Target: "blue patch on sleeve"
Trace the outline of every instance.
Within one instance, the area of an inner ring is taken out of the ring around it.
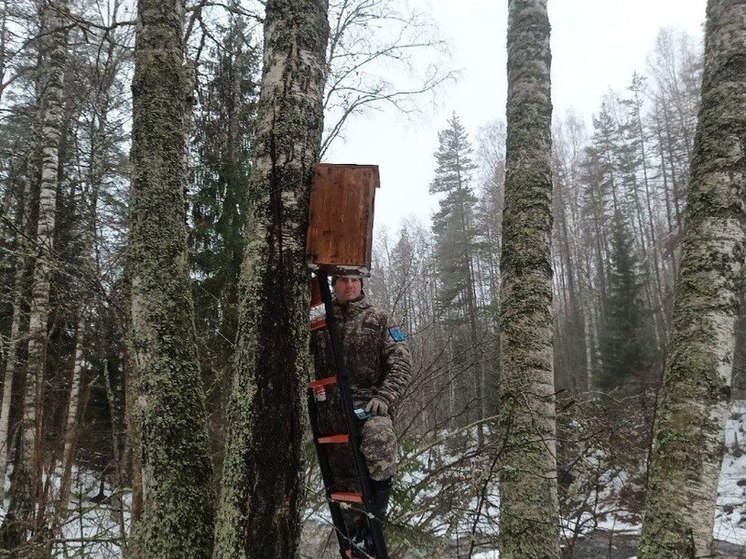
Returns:
[[[393,340],[397,342],[402,342],[406,340],[406,336],[402,330],[398,327],[392,327],[388,329]]]

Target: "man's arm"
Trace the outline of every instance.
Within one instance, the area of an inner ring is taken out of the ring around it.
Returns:
[[[396,406],[403,395],[410,381],[412,373],[411,357],[404,332],[389,319],[384,334],[384,339],[382,343],[382,363],[384,371],[384,379],[377,392],[377,397],[385,402],[389,406]]]

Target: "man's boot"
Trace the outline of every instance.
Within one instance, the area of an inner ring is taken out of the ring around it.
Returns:
[[[386,521],[387,510],[392,488],[392,482],[390,477],[384,480],[373,480],[374,498],[374,509],[373,513],[375,517],[379,519],[382,524]]]
[[[350,558],[367,558],[369,549],[368,541],[368,531],[366,527],[366,522],[364,513],[357,511],[352,511],[348,513],[347,524],[350,545],[352,546]]]

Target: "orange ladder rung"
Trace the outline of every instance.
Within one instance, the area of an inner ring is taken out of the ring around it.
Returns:
[[[363,503],[363,498],[362,494],[353,492],[334,492],[330,494],[330,499],[334,501],[346,502],[357,503]]]
[[[335,444],[348,443],[349,439],[349,434],[338,434],[336,435],[325,436],[317,438],[320,444]]]
[[[308,382],[307,387],[312,390],[318,388],[333,384],[337,382],[337,377],[333,375],[334,376],[330,376]]]

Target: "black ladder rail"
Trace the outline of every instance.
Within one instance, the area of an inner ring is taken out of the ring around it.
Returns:
[[[327,500],[338,540],[340,551],[343,558],[347,557],[342,549],[349,546],[349,533],[347,532],[340,504],[328,499],[328,492],[326,488],[331,486],[333,482],[333,474],[330,467],[326,449],[326,445],[320,443],[320,428],[318,414],[314,413],[309,413],[311,427],[314,443],[316,450],[324,487],[327,494]],[[308,402],[309,410],[315,410],[317,405],[313,389],[309,389],[308,394]]]
[[[389,559],[380,519],[373,516],[375,498],[372,481],[369,474],[365,460],[360,449],[360,441],[356,426],[358,420],[354,410],[354,403],[343,356],[341,339],[338,332],[327,274],[317,273],[316,278],[319,284],[326,315],[326,327],[329,333],[337,383],[340,389],[349,439],[348,443],[352,454],[358,481],[360,486],[365,514],[364,518],[370,533],[374,547],[373,557],[377,559]],[[333,474],[329,465],[324,445],[319,442],[320,428],[316,414],[310,412],[314,442],[316,447],[333,521],[338,528],[337,534],[340,545],[340,554],[346,559],[351,556],[346,552],[352,549],[339,503],[331,499],[330,485],[333,479]],[[313,391],[309,391],[309,410],[316,410],[318,405],[313,395]]]

